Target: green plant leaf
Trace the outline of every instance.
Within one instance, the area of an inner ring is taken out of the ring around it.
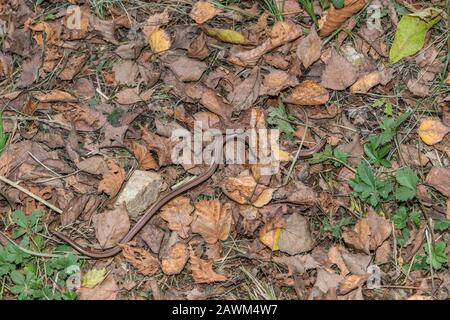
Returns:
[[[0,116],[0,155],[1,153],[5,147],[8,139],[8,135],[4,133],[3,124],[3,119],[1,113]]]
[[[389,53],[389,58],[391,63],[395,63],[406,57],[410,56],[418,52],[424,45],[427,31],[437,23],[441,18],[442,10],[435,8],[428,8],[424,10],[416,13],[403,16],[398,24],[394,40]]]
[[[416,172],[410,168],[406,167],[398,170],[395,175],[397,182],[400,186],[397,188],[396,195],[396,199],[400,201],[405,201],[413,198],[416,194],[416,190],[418,179]]]
[[[274,108],[270,108],[268,114],[268,120],[267,118],[268,123],[278,129],[285,134],[287,138],[291,138],[293,135],[295,131],[294,127],[291,125],[289,121],[292,120],[292,117],[288,115],[285,109],[284,105],[280,100],[278,107]]]
[[[439,231],[443,231],[449,228],[450,228],[450,219],[442,219],[435,223],[434,228],[434,229]]]
[[[398,208],[392,218],[395,226],[397,229],[401,230],[407,227],[406,226],[408,216],[406,208],[404,206],[400,206],[402,207]]]

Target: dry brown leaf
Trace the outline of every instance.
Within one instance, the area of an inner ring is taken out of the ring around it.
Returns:
[[[260,67],[254,67],[248,77],[238,85],[234,89],[227,97],[227,99],[234,107],[234,109],[239,111],[246,110],[253,106],[259,95],[260,91],[261,82]]]
[[[314,247],[314,241],[311,234],[310,229],[309,222],[306,218],[299,214],[295,213],[286,217],[283,228],[281,230],[278,242],[278,246],[279,250],[287,253],[293,255],[309,251]]]
[[[119,289],[114,278],[112,274],[109,274],[102,282],[102,283],[93,288],[81,288],[77,291],[79,300],[115,300],[119,291]]]
[[[147,39],[149,38],[150,34],[159,29],[161,26],[166,25],[170,22],[169,12],[166,8],[163,12],[157,13],[150,16],[149,17],[144,24],[143,29],[142,27],[143,32]]]
[[[382,80],[382,76],[380,72],[378,71],[374,71],[363,76],[359,79],[350,87],[350,91],[354,93],[364,93],[368,92],[371,88],[379,84]]]
[[[262,86],[259,93],[260,96],[269,95],[275,96],[279,94],[279,92],[286,88],[294,86],[298,84],[297,77],[292,75],[287,72],[275,69],[270,68],[268,74],[263,74]]]
[[[133,153],[139,164],[139,168],[145,170],[153,170],[158,169],[159,166],[151,154],[145,146],[134,141],[132,143],[131,150]]]
[[[257,185],[256,181],[254,179],[250,174],[245,176],[237,177],[229,177],[225,178],[222,189],[225,194],[231,199],[240,204],[249,204],[251,199],[254,194],[255,189]]]
[[[134,104],[139,102],[143,102],[148,100],[152,97],[153,93],[153,92],[152,88],[142,93],[139,92],[139,87],[134,87],[136,88],[126,88],[120,91],[116,94],[116,99],[117,103],[124,105],[129,105]]]
[[[426,183],[428,184],[443,194],[447,197],[450,197],[450,170],[449,168],[439,167],[433,167],[430,171],[426,177]]]
[[[420,137],[425,143],[429,145],[433,145],[441,141],[450,130],[450,128],[445,125],[438,119],[429,118],[422,121],[418,129],[418,133]]]
[[[126,207],[123,205],[113,210],[109,210],[101,213],[93,217],[94,224],[96,232],[96,237],[100,244],[103,249],[106,249],[115,246],[126,234],[129,230],[130,224],[128,213]]]
[[[147,276],[151,276],[158,272],[159,268],[159,262],[157,258],[153,257],[150,253],[143,249],[136,246],[136,242],[134,241],[126,244],[121,245],[123,254],[126,260],[136,268],[142,274]]]
[[[314,26],[310,32],[307,36],[299,40],[297,48],[296,53],[298,57],[304,66],[306,68],[307,68],[320,58],[321,52],[321,41]]]
[[[118,194],[125,179],[125,170],[121,168],[112,160],[108,160],[107,163],[108,168],[108,172],[103,175],[103,179],[100,182],[98,186],[98,192],[103,192],[107,194],[112,198],[113,198]]]
[[[189,258],[189,251],[187,245],[183,243],[179,242],[170,247],[170,248],[165,256],[161,259],[161,267],[163,271],[166,275],[170,275],[179,274],[183,269]]]
[[[367,278],[367,276],[361,275],[349,275],[342,280],[339,285],[338,291],[340,295],[344,295],[363,285]]]
[[[187,50],[187,53],[188,57],[192,58],[196,58],[202,60],[209,56],[209,50],[206,41],[206,37],[204,33],[202,32],[201,34],[194,39]]]
[[[338,29],[346,20],[365,6],[367,0],[345,0],[343,9],[336,9],[332,4],[330,9],[325,12],[319,21],[319,31],[321,38],[329,35],[334,31]]]
[[[429,161],[429,159],[423,153],[419,151],[419,149],[411,145],[401,145],[400,147],[400,151],[402,158],[405,162],[407,165],[418,166],[425,166]]]
[[[48,103],[55,102],[75,102],[78,100],[70,94],[64,91],[57,89],[55,89],[47,93],[40,93],[33,96],[40,102]]]
[[[136,62],[131,60],[124,60],[120,61],[113,66],[112,70],[114,73],[114,78],[117,83],[124,84],[130,86],[134,86],[137,84],[136,80],[138,76],[139,70],[138,66]]]
[[[312,106],[325,104],[329,99],[329,95],[328,91],[324,87],[317,83],[311,80],[305,80],[294,88],[289,96],[285,98],[284,102],[299,105],[307,105]]]
[[[225,240],[228,238],[230,231],[232,222],[231,207],[229,203],[221,204],[219,200],[204,200],[195,204],[194,220],[192,223],[192,232],[201,234],[207,243],[213,244],[220,240]]]
[[[207,1],[197,1],[193,6],[191,11],[189,15],[196,23],[201,24],[202,24],[211,19],[215,17],[220,11],[212,4]]]
[[[190,257],[191,269],[192,275],[195,282],[199,284],[203,283],[207,283],[222,282],[227,280],[227,277],[221,274],[216,273],[212,268],[213,266],[213,261],[211,260],[206,261],[197,256],[191,251]]]
[[[225,120],[230,119],[233,111],[233,106],[226,103],[223,100],[214,90],[207,88],[203,93],[201,97],[200,103],[208,110],[213,113],[221,117]]]
[[[157,153],[158,161],[160,166],[164,166],[167,165],[172,164],[171,153],[174,142],[170,139],[162,137],[154,133],[149,131],[143,127],[140,127],[142,132],[142,139],[147,145],[148,149]]]
[[[336,90],[344,90],[351,85],[356,81],[357,75],[355,70],[352,64],[334,50],[331,52],[331,56],[327,62],[327,65],[322,75],[322,80],[321,84],[326,88]]]
[[[84,65],[87,59],[87,55],[82,55],[74,57],[70,57],[67,63],[64,68],[58,75],[58,77],[62,80],[67,80],[65,81],[71,80],[80,72]]]
[[[186,197],[180,196],[171,201],[167,204],[161,208],[161,218],[168,222],[169,222],[169,229],[176,232],[182,238],[187,238],[189,234],[189,226],[193,220],[193,216],[190,214],[194,211],[194,207],[190,204],[190,199]]]
[[[188,82],[191,81],[198,81],[207,68],[208,67],[206,63],[198,60],[189,58],[184,56],[170,56],[165,59],[167,62],[169,67],[172,71],[178,78],[179,80]]]
[[[171,39],[169,34],[164,30],[160,29],[151,33],[148,38],[148,41],[151,48],[154,53],[162,53],[170,49],[171,43]]]
[[[361,219],[355,226],[354,231],[350,230],[343,231],[343,238],[346,243],[356,249],[368,253],[377,249],[391,234],[392,230],[391,223],[386,219],[370,211],[368,217]]]
[[[265,245],[274,251],[279,250],[278,244],[282,227],[284,226],[285,222],[283,218],[279,216],[276,216],[265,224],[261,229],[259,235],[259,240]]]
[[[272,28],[270,38],[265,41],[259,46],[254,49],[236,52],[230,54],[229,61],[234,64],[245,67],[248,66],[252,66],[256,65],[260,58],[266,53],[284,44],[291,42],[298,38],[301,34],[301,30],[298,26],[293,23],[289,21],[277,21]]]
[[[316,269],[320,267],[320,264],[315,260],[311,254],[305,254],[307,255],[302,255],[273,257],[273,261],[280,264],[286,265],[288,268],[290,273],[304,274],[307,270]]]
[[[329,249],[328,253],[328,257],[331,263],[336,264],[338,267],[340,271],[341,275],[345,276],[349,274],[350,271],[348,269],[343,259],[340,251],[338,247],[334,246]]]

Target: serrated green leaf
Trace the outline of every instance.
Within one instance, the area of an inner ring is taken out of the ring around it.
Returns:
[[[420,212],[416,210],[415,210],[410,213],[409,217],[414,224],[415,224],[417,228],[418,227],[420,226]]]
[[[395,226],[397,229],[401,230],[407,227],[406,226],[408,216],[406,208],[404,206],[400,206],[402,207],[398,208],[392,218]]]
[[[443,231],[449,228],[450,228],[450,219],[442,219],[435,223],[434,228],[434,229],[439,231]]]
[[[391,63],[395,63],[406,57],[410,56],[418,52],[424,45],[427,31],[437,23],[441,18],[442,10],[434,8],[428,8],[424,10],[416,13],[403,16],[398,24],[393,44],[389,53],[389,58]]]

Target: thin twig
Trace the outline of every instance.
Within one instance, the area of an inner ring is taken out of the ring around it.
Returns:
[[[15,182],[12,181],[5,177],[0,175],[0,181],[1,181],[8,184],[13,187],[26,194],[32,198],[40,202],[49,208],[58,213],[62,215],[63,211],[50,203],[26,189],[22,187]]]

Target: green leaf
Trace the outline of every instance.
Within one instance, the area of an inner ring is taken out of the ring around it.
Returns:
[[[208,36],[214,37],[215,38],[223,42],[235,44],[246,44],[247,41],[242,33],[232,30],[228,29],[214,28],[205,28],[204,30]]]
[[[93,269],[87,272],[83,277],[82,282],[82,286],[88,288],[92,288],[94,287],[105,279],[107,275],[107,271],[104,267],[103,269]]]
[[[345,152],[338,148],[335,148],[333,152],[333,154],[334,158],[335,158],[342,162],[342,163],[341,163],[337,161],[333,161],[333,165],[337,167],[341,166],[342,164],[343,163],[347,163],[347,162],[349,155],[349,154]]]
[[[292,118],[292,117],[288,115],[285,109],[284,105],[280,100],[278,107],[274,108],[270,108],[268,114],[268,118],[267,120],[269,124],[275,127],[285,134],[287,138],[291,138],[293,135],[295,131],[294,127],[289,122]]]
[[[439,270],[440,269],[445,265],[447,264],[447,260],[448,260],[447,256],[445,253],[446,245],[447,245],[445,241],[440,241],[436,243],[434,244],[436,245],[431,246],[431,252],[430,252],[428,244],[424,244],[425,250],[427,254],[426,262],[430,265],[430,256],[431,258],[431,264],[435,270]]]
[[[363,200],[367,201],[373,206],[377,206],[381,199],[387,199],[392,191],[392,186],[391,182],[387,180],[383,180],[375,176],[371,168],[367,165],[365,161],[361,161],[358,165],[357,171],[354,179],[351,179],[349,182],[350,188],[351,186],[357,196]]]
[[[25,278],[23,274],[20,272],[15,270],[11,272],[10,276],[13,283],[17,285],[21,285],[25,284]]]
[[[424,45],[427,31],[440,21],[442,10],[435,8],[428,8],[424,10],[416,13],[403,16],[398,24],[393,44],[389,53],[389,58],[391,63],[395,63],[406,57],[410,56],[418,52]]]
[[[450,219],[442,219],[435,223],[434,228],[434,229],[439,231],[443,231],[449,228],[450,228]]]
[[[415,210],[410,213],[409,217],[414,224],[415,224],[417,228],[418,227],[420,226],[420,212],[416,210]]]
[[[340,9],[344,7],[344,2],[345,4],[344,0],[332,0],[333,4],[335,8]]]
[[[8,139],[8,135],[4,133],[3,124],[3,119],[1,113],[0,116],[0,155],[6,145]]]
[[[416,189],[418,180],[419,180],[415,171],[408,167],[407,167],[397,170],[396,175],[395,173],[396,180],[400,186],[397,189],[396,195],[396,199],[400,201],[405,201],[413,198],[416,194]]]
[[[402,207],[398,208],[392,218],[395,226],[397,229],[401,230],[407,227],[406,226],[408,216],[406,208],[404,206],[400,206]]]

